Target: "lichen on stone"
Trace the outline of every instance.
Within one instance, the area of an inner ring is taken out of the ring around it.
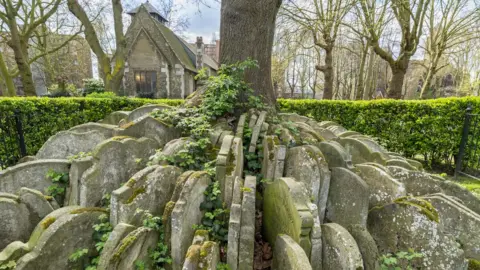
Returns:
[[[480,270],[480,261],[478,260],[473,259],[469,259],[468,262],[469,262],[468,266],[468,270]]]
[[[46,219],[41,222],[41,226],[43,230],[45,230],[52,224],[56,221],[56,218],[54,217],[47,217]]]
[[[133,137],[127,136],[116,136],[110,139],[113,141],[115,141],[122,142],[123,140],[130,139],[134,139]]]
[[[122,240],[119,247],[112,257],[111,260],[112,261],[119,261],[121,256],[129,246],[133,244],[138,237],[142,230],[138,230],[133,233],[133,234],[128,236]]]
[[[126,202],[126,204],[131,204],[135,199],[137,197],[141,194],[144,194],[146,192],[146,188],[142,186],[143,187],[140,187],[134,190],[133,194],[130,197]]]
[[[86,208],[81,208],[70,211],[70,214],[80,214],[90,212],[99,212],[108,213],[108,210],[103,208],[97,207],[88,207]]]

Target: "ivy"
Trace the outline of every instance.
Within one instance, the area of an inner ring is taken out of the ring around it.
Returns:
[[[162,223],[162,217],[154,216],[147,211],[141,210],[139,211],[144,213],[143,226],[149,228],[150,228],[158,232],[159,236],[157,244],[155,248],[149,251],[149,256],[153,263],[153,269],[158,270],[164,270],[167,265],[171,265],[172,261],[168,247],[165,240],[164,230],[164,226]],[[137,269],[146,269],[145,263],[141,261],[136,261],[135,265]]]
[[[47,172],[46,177],[53,183],[46,190],[46,194],[49,196],[54,197],[57,202],[61,205],[63,206],[63,202],[65,197],[66,187],[68,186],[69,182],[69,174],[67,173],[63,173],[57,172],[51,169]]]
[[[389,253],[381,256],[380,260],[381,266],[381,270],[410,270],[415,269],[411,266],[416,260],[422,258],[424,254],[415,252],[413,249],[408,249],[408,251],[401,251],[394,254]]]

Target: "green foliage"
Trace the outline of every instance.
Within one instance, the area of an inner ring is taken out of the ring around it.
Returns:
[[[231,270],[231,267],[226,263],[218,263],[217,266],[217,268],[215,269],[220,270]]]
[[[85,266],[85,270],[95,270],[98,265],[100,257],[99,253],[100,254],[103,249],[105,244],[110,236],[110,235],[113,230],[113,226],[109,223],[109,218],[106,214],[102,214],[99,218],[98,222],[92,226],[94,230],[93,237],[95,244],[95,250],[96,250],[95,254],[98,256],[89,257],[89,264]]]
[[[46,194],[55,198],[57,202],[61,205],[62,205],[64,200],[66,189],[69,183],[69,173],[60,173],[50,169],[47,173],[46,175],[47,179],[50,179],[52,183],[46,190]]]
[[[90,122],[96,122],[105,118],[111,113],[115,111],[130,111],[147,104],[164,104],[172,106],[177,106],[183,103],[183,100],[158,100],[120,97],[113,99],[85,98],[39,98],[35,97],[27,98],[2,98],[0,100],[0,110],[2,114],[1,120],[4,124],[1,130],[10,130],[10,135],[5,135],[0,130],[0,137],[4,139],[5,147],[0,147],[0,160],[8,160],[8,163],[13,164],[17,162],[19,158],[18,138],[12,135],[15,130],[14,112],[17,110],[21,113],[22,124],[27,151],[27,155],[35,155],[49,137],[60,131],[69,129],[74,126]],[[3,120],[3,116],[8,116],[8,121]]]
[[[95,79],[91,78],[93,79],[85,79],[83,80],[84,84],[84,94],[89,95],[87,94],[96,93],[101,93],[105,91],[104,83],[103,80],[99,79]]]
[[[143,226],[155,230],[159,233],[159,238],[156,246],[154,250],[149,250],[149,256],[153,263],[153,269],[160,270],[164,270],[166,266],[171,264],[172,260],[170,256],[170,252],[166,243],[164,232],[164,226],[162,223],[162,218],[153,215],[147,211],[141,210],[139,209],[138,211],[143,213]],[[136,264],[137,269],[146,269],[145,263],[141,264]],[[142,266],[143,268],[139,267]]]
[[[468,266],[468,270],[480,270],[480,261],[473,259],[469,259],[468,262],[469,262]],[[1,266],[0,269],[2,269]]]
[[[94,92],[87,95],[86,96],[86,97],[93,98],[115,98],[118,96],[113,92]]]
[[[64,89],[60,88],[58,84],[52,84],[47,90],[50,95],[55,96],[68,96],[77,97],[81,96],[81,90],[76,88],[77,87],[73,84],[66,84],[65,88]]]
[[[73,254],[70,255],[68,260],[71,262],[76,262],[83,258],[84,256],[88,254],[89,250],[86,248],[84,249],[80,249],[76,250]]]
[[[413,157],[421,154],[431,165],[446,164],[453,165],[453,157],[458,153],[465,113],[468,104],[472,105],[474,113],[480,113],[480,98],[474,97],[465,98],[447,98],[431,100],[419,100],[415,101],[395,100],[353,101],[307,100],[291,100],[281,99],[277,101],[282,112],[290,112],[312,117],[318,121],[335,121],[348,129],[377,138],[381,144],[390,151],[400,153],[408,157]],[[466,157],[469,163],[478,161],[478,157]]]
[[[204,211],[204,215],[201,221],[201,225],[194,226],[195,230],[196,229],[208,230],[211,240],[218,242],[222,245],[226,245],[228,241],[228,230],[229,214],[229,210],[224,207],[221,196],[220,184],[215,181],[209,185],[204,193],[205,199],[200,206],[200,210]]]
[[[15,269],[16,267],[16,262],[13,260],[11,260],[5,263],[0,265],[0,270],[8,270]]]
[[[408,252],[404,251],[401,251],[394,254],[389,253],[380,257],[381,270],[410,270],[415,269],[411,266],[416,260],[422,258],[424,254],[415,252],[413,249],[409,249]]]
[[[71,161],[85,158],[93,155],[92,154],[91,152],[80,152],[75,155],[68,157],[68,160]]]

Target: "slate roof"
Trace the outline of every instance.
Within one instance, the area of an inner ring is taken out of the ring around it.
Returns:
[[[133,15],[137,14],[139,10],[142,5],[147,9],[148,13],[153,14],[155,14],[161,17],[164,21],[168,22],[156,8],[147,1],[147,2],[128,12],[126,13],[128,14],[133,16]]]

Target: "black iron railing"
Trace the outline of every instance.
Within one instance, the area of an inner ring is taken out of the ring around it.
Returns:
[[[468,106],[466,111],[464,123],[462,132],[462,136],[458,155],[456,161],[455,176],[463,175],[474,178],[480,179],[480,114],[473,114],[471,106]]]
[[[17,110],[13,112],[0,112],[0,170],[14,164],[21,158],[27,155],[27,151],[25,142],[23,126],[22,115],[20,111]]]

